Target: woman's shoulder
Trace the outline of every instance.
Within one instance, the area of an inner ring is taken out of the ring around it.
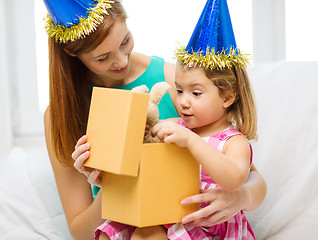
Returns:
[[[44,125],[45,129],[47,129],[50,121],[50,106],[48,106],[45,111],[44,114]]]
[[[146,67],[149,65],[152,59],[152,58],[153,57],[149,56],[139,53],[133,52],[131,55],[131,60],[134,65]]]
[[[159,56],[150,56],[135,52],[134,51],[131,55],[132,63],[135,65],[146,67],[148,67],[151,61],[154,60],[159,61],[164,63],[165,68],[172,69],[174,72],[175,66],[175,64],[165,61],[165,59]]]

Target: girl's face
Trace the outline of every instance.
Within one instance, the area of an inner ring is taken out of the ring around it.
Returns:
[[[128,74],[130,69],[130,55],[134,46],[133,38],[131,32],[127,29],[126,21],[122,20],[117,20],[111,28],[109,34],[105,39],[98,47],[91,51],[86,53],[80,54],[78,57],[88,69],[96,75],[98,79],[104,81],[105,84],[107,80],[121,80],[125,78]]]
[[[227,101],[219,95],[219,90],[205,74],[203,70],[198,68],[183,71],[177,68],[175,86],[176,84],[177,94],[176,103],[177,111],[184,121],[187,127],[192,128],[193,131],[203,137],[212,135],[222,130],[227,127],[226,116]]]

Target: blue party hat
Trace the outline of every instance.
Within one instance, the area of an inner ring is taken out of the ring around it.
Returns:
[[[188,44],[185,48],[183,47],[176,50],[176,57],[178,61],[189,66],[190,67],[197,66],[213,69],[221,69],[235,65],[246,66],[248,62],[248,55],[242,54],[238,48],[237,48],[229,11],[226,0],[208,0],[203,10],[196,26]]]
[[[43,0],[45,4],[48,11],[46,29],[50,38],[55,38],[57,42],[64,42],[73,41],[84,37],[94,31],[97,27],[103,21],[104,15],[108,15],[108,11],[112,6],[113,0]]]

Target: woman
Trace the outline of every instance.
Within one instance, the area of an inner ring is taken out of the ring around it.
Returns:
[[[126,15],[120,1],[99,0],[98,2],[92,1],[87,4],[89,11],[95,14],[93,18],[85,16],[69,27],[67,19],[63,25],[63,19],[58,16],[59,11],[52,11],[56,4],[45,1],[51,17],[48,21],[49,47],[50,95],[50,103],[44,117],[47,147],[60,197],[70,232],[74,239],[92,239],[96,228],[105,221],[101,217],[101,194],[97,194],[94,199],[92,195],[91,183],[99,185],[99,171],[86,168],[82,165],[89,155],[89,145],[86,141],[85,135],[92,86],[96,85],[104,87],[131,89],[136,85],[147,84],[149,89],[157,81],[167,81],[172,87],[170,94],[164,99],[167,107],[159,109],[161,118],[177,117],[173,104],[175,93],[174,82],[175,68],[173,64],[164,63],[162,59],[155,57],[150,57],[132,52],[134,44],[133,37],[126,24]],[[265,181],[252,165],[250,176],[245,185],[236,192],[226,192],[221,189],[210,191],[185,199],[184,204],[190,204],[194,202],[211,201],[209,206],[188,216],[187,221],[195,225],[202,225],[206,226],[227,220],[242,209],[247,210],[255,209],[263,201],[266,190]],[[63,11],[74,11],[75,1],[63,1]],[[67,26],[73,31],[63,32]],[[207,217],[195,222],[191,222],[203,216]],[[96,13],[99,17],[96,24]]]

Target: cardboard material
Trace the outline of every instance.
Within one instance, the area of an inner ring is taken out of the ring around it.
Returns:
[[[148,94],[135,93],[125,90],[119,90],[103,88],[94,88],[91,103],[87,131],[88,141],[91,145],[90,158],[86,161],[85,166],[103,170],[102,183],[102,218],[141,227],[179,222],[186,215],[198,209],[199,205],[181,206],[181,199],[199,193],[199,165],[186,148],[181,148],[174,144],[156,143],[143,144],[143,139],[149,98]]]
[[[85,163],[85,166],[91,167],[113,173],[133,176],[137,176],[140,159],[147,115],[147,108],[150,94],[134,93],[130,91],[104,88],[94,86],[93,90],[89,115],[87,130],[86,134],[89,142],[91,144],[90,157]]]
[[[102,216],[103,218],[139,227],[144,227],[153,225],[157,225],[180,222],[184,216],[198,210],[198,205],[181,206],[181,199],[199,193],[199,165],[195,159],[190,154],[187,149],[179,147],[175,144],[155,143],[143,144],[139,173],[138,177],[131,177],[107,173],[103,173],[102,192]]]

